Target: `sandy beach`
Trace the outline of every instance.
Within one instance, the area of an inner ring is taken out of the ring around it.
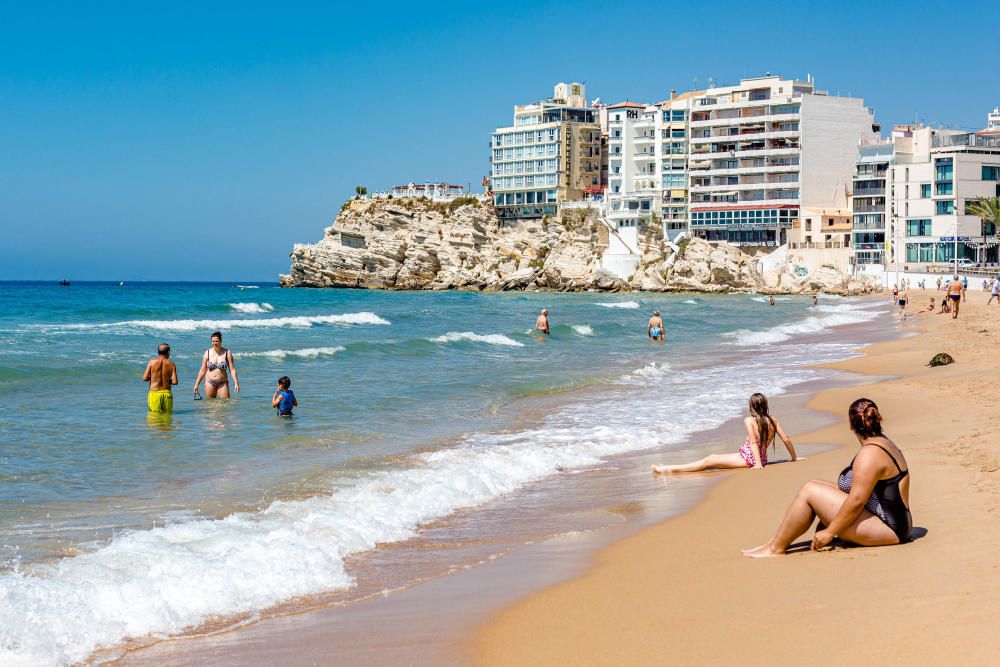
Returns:
[[[837,425],[807,434],[794,434],[796,445],[831,441],[840,447],[801,462],[730,475],[691,511],[645,530],[602,550],[582,576],[539,592],[503,610],[477,632],[471,646],[471,662],[482,665],[619,664],[802,664],[874,663],[893,664],[995,664],[1000,639],[995,632],[1000,605],[1000,523],[997,519],[1000,502],[1000,409],[995,382],[1000,364],[994,352],[1000,339],[1000,308],[987,308],[977,293],[955,321],[948,315],[912,315],[906,327],[920,334],[868,347],[864,356],[834,366],[888,379],[867,386],[830,389],[814,396],[809,407],[837,415]],[[862,394],[876,400],[885,418],[886,432],[906,454],[912,475],[911,500],[915,539],[911,544],[880,548],[838,548],[820,553],[807,551],[811,530],[804,538],[804,550],[779,558],[756,560],[741,557],[740,549],[767,541],[800,485],[810,479],[834,480],[858,448],[845,419],[848,404]],[[926,364],[938,351],[951,354],[957,363],[933,369]]]

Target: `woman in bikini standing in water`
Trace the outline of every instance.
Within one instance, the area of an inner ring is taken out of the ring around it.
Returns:
[[[214,332],[211,336],[212,347],[204,353],[194,389],[194,394],[198,393],[202,379],[205,379],[206,398],[230,398],[230,391],[228,374],[232,374],[234,389],[237,393],[241,390],[231,350],[222,347],[222,333]]]
[[[747,436],[738,453],[710,455],[692,463],[679,465],[652,465],[653,472],[660,474],[695,472],[711,469],[755,468],[760,469],[767,465],[767,448],[773,443],[776,436],[780,438],[788,451],[792,461],[798,460],[792,441],[776,419],[770,415],[766,397],[760,393],[754,393],[749,400],[749,416],[744,419]]]

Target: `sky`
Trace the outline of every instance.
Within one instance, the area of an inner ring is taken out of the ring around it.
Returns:
[[[435,179],[474,186],[489,172],[489,132],[511,121],[513,105],[550,97],[557,81],[583,81],[590,100],[655,102],[709,83],[725,85],[768,72],[804,79],[810,73],[821,90],[863,97],[883,126],[915,120],[977,130],[1000,99],[1000,42],[984,28],[999,25],[1000,4],[993,2],[932,3],[844,2],[833,3],[729,2],[618,3],[599,2],[463,3],[368,2],[354,3],[33,3],[0,1],[0,280],[273,280],[288,268],[292,243],[317,241],[357,184],[372,190]]]

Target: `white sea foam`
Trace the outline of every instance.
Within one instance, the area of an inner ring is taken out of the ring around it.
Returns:
[[[175,634],[211,619],[259,611],[292,598],[351,587],[353,580],[344,563],[349,556],[412,537],[421,526],[464,508],[474,507],[559,472],[603,465],[607,456],[676,442],[740,414],[750,393],[780,394],[790,386],[817,377],[819,372],[797,366],[846,354],[846,345],[790,345],[789,363],[775,367],[771,358],[730,359],[719,365],[667,373],[662,362],[624,375],[615,391],[619,400],[578,402],[555,412],[538,427],[512,432],[471,434],[452,447],[413,456],[408,462],[346,478],[325,495],[305,500],[276,502],[260,512],[235,514],[218,520],[189,520],[152,529],[124,533],[92,552],[0,575],[0,665],[45,665],[82,662],[97,648],[116,644],[129,637]],[[671,397],[665,410],[662,396]]]
[[[236,355],[239,358],[254,358],[283,359],[289,357],[314,358],[321,356],[332,356],[347,349],[342,346],[336,346],[332,347],[323,347],[307,348],[295,350],[282,350],[284,349],[255,352],[243,352]]]
[[[863,306],[859,307],[848,304],[833,306],[817,306],[811,310],[830,314],[811,316],[798,321],[779,325],[769,329],[758,331],[743,329],[727,333],[722,335],[735,339],[734,344],[746,346],[774,344],[786,341],[797,335],[818,333],[837,326],[862,323],[877,318],[879,313]]]
[[[697,305],[697,301],[693,299],[687,299],[681,303],[693,305]]]
[[[492,334],[482,335],[471,332],[449,332],[444,335],[426,339],[432,342],[443,343],[449,343],[465,341],[470,342],[479,342],[499,346],[522,347],[525,345],[502,334]]]
[[[260,287],[257,285],[235,285],[235,287],[242,289],[257,289]]]
[[[590,336],[594,334],[592,327],[588,325],[572,325],[572,329],[578,334],[584,336]]]
[[[143,329],[189,331],[204,329],[221,330],[236,328],[303,327],[310,327],[316,324],[368,324],[387,325],[391,323],[372,312],[359,312],[336,315],[306,316],[296,316],[256,319],[199,320],[189,319],[165,320],[131,320],[111,323],[43,325],[39,328],[50,330],[131,329]]]
[[[246,314],[260,314],[274,311],[274,307],[268,303],[254,303],[230,303],[229,306],[234,311]]]
[[[596,305],[608,308],[635,309],[639,309],[640,305],[637,301],[625,301],[623,302],[607,302],[597,303]]]

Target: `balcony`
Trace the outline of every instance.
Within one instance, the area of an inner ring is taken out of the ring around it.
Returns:
[[[699,128],[732,125],[734,126],[757,123],[762,121],[766,122],[770,120],[793,121],[800,120],[800,113],[797,111],[785,113],[776,113],[770,112],[752,116],[745,116],[733,118],[725,118],[702,120],[698,121],[694,120],[690,121],[690,128]]]
[[[656,154],[652,152],[640,152],[633,155],[633,160],[638,161],[648,161],[656,159]]]
[[[852,212],[857,213],[885,213],[885,208],[884,204],[882,205],[861,205],[852,207]]]
[[[638,135],[633,140],[636,145],[643,144],[655,143],[657,139],[655,136],[647,135]]]
[[[852,191],[851,196],[856,197],[881,196],[885,196],[885,187],[875,188],[856,189]]]

